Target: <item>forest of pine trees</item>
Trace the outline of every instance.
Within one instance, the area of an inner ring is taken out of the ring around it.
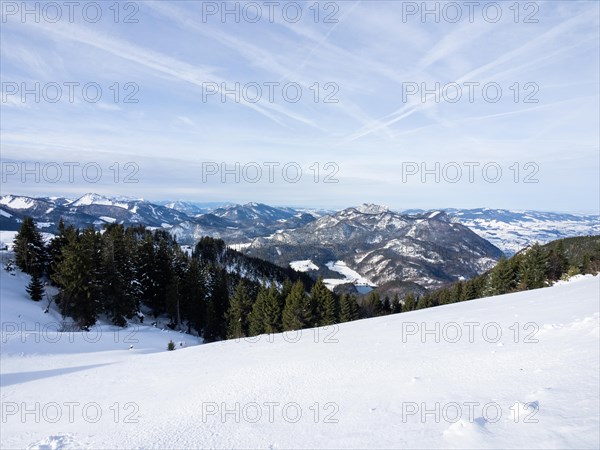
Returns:
[[[46,246],[32,219],[26,218],[15,238],[14,246],[16,265],[32,277],[26,289],[32,299],[39,302],[44,296],[44,281],[49,282],[59,290],[54,299],[62,315],[71,318],[82,329],[87,330],[101,317],[123,328],[131,319],[143,320],[142,310],[149,311],[154,317],[167,316],[170,328],[200,335],[208,342],[229,338],[239,338],[334,324],[364,318],[404,312],[483,297],[542,287],[565,276],[580,273],[596,273],[600,271],[600,237],[594,236],[563,239],[543,246],[536,244],[508,259],[502,258],[492,270],[469,280],[461,281],[418,297],[409,292],[401,299],[397,294],[391,299],[375,290],[359,299],[351,294],[336,295],[327,288],[321,278],[313,282],[308,276],[229,249],[222,240],[205,237],[198,242],[191,254],[184,252],[173,236],[163,230],[149,230],[142,226],[128,227],[117,224],[106,225],[101,232],[91,227],[81,230],[59,223],[57,234]]]
[[[118,326],[126,326],[131,319],[142,320],[142,309],[155,317],[167,316],[170,328],[200,335],[208,342],[228,338],[237,338],[337,323],[341,320],[355,320],[360,316],[355,296],[344,296],[341,308],[339,297],[328,290],[321,279],[314,282],[307,275],[279,267],[262,260],[248,257],[228,248],[222,240],[205,237],[200,240],[191,254],[184,252],[173,237],[164,230],[151,231],[142,226],[128,228],[118,224],[107,225],[100,232],[91,227],[81,230],[59,223],[57,235],[45,245],[32,219],[26,219],[15,239],[15,257],[18,268],[32,276],[27,292],[34,301],[44,297],[44,280],[56,287],[59,293],[53,298],[62,315],[71,318],[83,330],[89,329],[101,317]]]

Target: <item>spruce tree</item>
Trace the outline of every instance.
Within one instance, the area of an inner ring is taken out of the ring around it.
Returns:
[[[14,248],[16,262],[17,266],[24,272],[28,274],[32,274],[36,271],[39,276],[43,276],[46,272],[47,252],[43,240],[40,233],[36,228],[35,223],[31,217],[25,217],[14,240]]]
[[[385,315],[391,314],[392,310],[390,298],[387,294],[384,298],[381,310],[382,310],[382,314]]]
[[[200,333],[205,326],[205,322],[206,310],[205,312],[206,293],[204,273],[201,269],[197,258],[193,257],[190,261],[185,274],[182,284],[183,314],[188,322],[188,332],[190,332],[190,326],[193,327]]]
[[[325,285],[322,277],[319,277],[313,286],[310,293],[311,301],[316,307],[316,311],[313,316],[316,323],[320,326],[325,326],[335,324],[337,321],[337,315],[335,298],[333,294]],[[314,311],[315,307],[310,309]]]
[[[41,277],[34,271],[30,282],[26,288],[27,293],[29,294],[31,299],[35,301],[39,301],[43,299],[44,291],[44,286],[42,282]]]
[[[547,257],[546,272],[547,278],[550,280],[555,281],[561,278],[563,274],[567,271],[569,262],[567,258],[565,253],[564,244],[562,240],[560,240],[556,248],[557,249],[551,249]]]
[[[263,323],[264,333],[271,334],[280,332],[282,329],[282,317],[283,301],[281,293],[277,289],[274,283],[272,283],[267,295],[263,310]]]
[[[100,285],[101,281],[99,277],[100,255],[99,235],[92,228],[88,228],[80,235],[74,235],[63,249],[63,258],[57,268],[56,277],[61,287],[57,299],[57,303],[64,317],[71,316],[82,329],[86,329],[95,323],[101,308],[99,300]]]
[[[230,299],[229,308],[227,312],[227,339],[234,339],[248,336],[249,320],[249,316],[252,306],[252,302],[248,294],[247,288],[242,278],[237,285],[234,294]]]
[[[68,242],[68,233],[75,233],[73,226],[66,228],[62,217],[59,221],[57,234],[50,240],[47,253],[48,257],[48,264],[47,271],[50,282],[55,283],[54,276],[55,270],[62,257],[62,249]]]
[[[392,314],[402,313],[402,303],[400,302],[399,295],[400,294],[396,293],[392,302],[391,311]]]
[[[506,258],[502,256],[495,267],[492,270],[489,276],[486,290],[484,294],[489,296],[500,295],[511,292],[516,286],[516,274],[514,271],[512,266]]]
[[[340,322],[342,323],[351,321],[359,319],[359,308],[356,299],[353,295],[347,294],[342,294],[340,301]]]
[[[281,296],[283,299],[284,302],[285,300],[292,290],[293,286],[293,284],[290,280],[289,278],[286,278],[283,283],[281,292]]]
[[[126,246],[125,231],[123,225],[112,225],[106,228],[102,236],[101,275],[103,282],[101,286],[101,301],[103,310],[114,324],[118,326],[125,326],[128,319],[132,318],[138,308],[134,280],[133,255],[129,254],[130,249]]]
[[[174,329],[181,330],[181,297],[179,285],[179,278],[173,274],[171,280],[167,284],[165,291],[165,308],[170,320],[170,326]]]
[[[591,259],[590,255],[586,253],[583,257],[581,266],[580,270],[581,274],[586,274],[591,273]]]
[[[371,291],[363,302],[364,315],[367,317],[376,317],[382,315],[383,305],[381,301],[380,294],[376,291]]]
[[[417,305],[418,301],[417,300],[412,292],[410,292],[404,296],[403,302],[403,310],[406,311],[411,311],[417,309]]]
[[[544,287],[546,279],[546,257],[540,245],[536,243],[526,252],[523,262],[522,269],[522,281],[524,289],[535,289]]]
[[[465,301],[475,299],[477,296],[477,292],[476,283],[474,280],[470,280],[466,282],[465,283],[465,284],[461,294],[460,301]]]
[[[437,304],[440,305],[448,304],[452,303],[453,297],[451,290],[446,287],[437,292]],[[430,296],[422,296],[425,297],[421,303],[424,305],[421,307],[426,308],[436,306],[436,295],[432,295]]]
[[[282,315],[283,329],[285,331],[298,330],[311,325],[312,317],[310,310],[309,300],[304,289],[303,285],[300,281],[296,281],[286,299]]]
[[[266,305],[268,301],[269,291],[261,284],[256,299],[252,307],[249,319],[249,335],[254,336],[262,334],[265,332],[265,315]]]

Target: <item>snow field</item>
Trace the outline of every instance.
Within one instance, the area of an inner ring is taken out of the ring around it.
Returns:
[[[334,326],[182,348],[167,353],[165,344],[174,333],[146,330],[133,350],[112,343],[113,336],[103,335],[94,352],[62,340],[54,344],[22,343],[13,336],[3,344],[1,358],[2,416],[2,448],[202,448],[599,448],[599,277],[587,276],[549,288],[500,296]],[[16,309],[28,325],[46,315],[20,291],[25,280],[2,273],[2,326],[15,319]]]

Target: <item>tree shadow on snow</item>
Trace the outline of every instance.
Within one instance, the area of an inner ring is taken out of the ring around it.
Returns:
[[[23,372],[19,372],[4,374],[0,374],[0,387],[5,387],[16,384],[20,384],[41,379],[57,376],[103,366],[113,364],[111,363],[105,363],[101,364],[95,364],[82,366],[62,368],[37,371]]]

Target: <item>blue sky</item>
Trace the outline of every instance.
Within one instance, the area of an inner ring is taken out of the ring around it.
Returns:
[[[276,3],[242,2],[121,2],[116,22],[114,2],[100,2],[101,19],[93,23],[95,6],[83,1],[73,12],[72,24],[65,3],[22,16],[23,2],[2,2],[1,40],[3,193],[76,196],[88,192],[159,199],[248,202],[257,201],[271,204],[339,208],[366,202],[379,203],[395,208],[490,207],[598,213],[600,198],[599,2],[563,2],[496,2],[502,16],[494,22],[498,9],[477,1],[470,18],[468,3],[456,2],[454,11],[443,3],[429,2],[428,7],[441,13],[422,16],[419,2],[365,1]],[[100,87],[102,99],[95,101],[81,91],[86,82]],[[222,88],[235,91],[239,82],[240,100],[216,92]],[[34,89],[36,82],[40,85],[40,102],[21,88]],[[22,172],[23,166],[41,174],[40,181]],[[68,83],[76,83],[73,100],[68,97]],[[223,164],[233,172],[221,180]],[[241,13],[220,16],[225,7]],[[300,180],[292,183],[298,167],[303,171]],[[138,103],[124,102],[127,93]],[[84,177],[82,166],[93,167]],[[69,180],[68,163],[75,169]],[[97,167],[103,174],[94,182]],[[57,95],[53,82],[63,88]],[[216,175],[206,171],[218,167]],[[430,170],[423,180],[422,169]]]

